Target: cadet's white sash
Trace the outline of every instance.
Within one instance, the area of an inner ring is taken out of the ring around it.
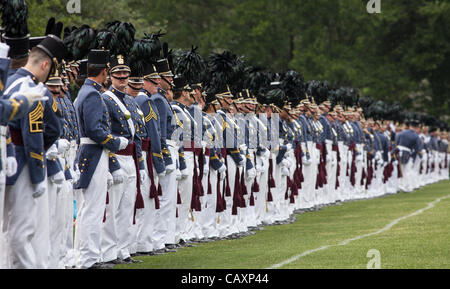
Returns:
[[[105,93],[113,99],[122,111],[126,117],[127,112],[130,117],[128,119],[126,118],[132,137],[133,139],[135,134],[135,129],[133,121],[130,113],[122,102],[123,101],[120,101],[116,95],[110,91],[106,91]]]

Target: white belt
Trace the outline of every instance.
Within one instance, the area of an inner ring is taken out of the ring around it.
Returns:
[[[397,148],[402,151],[412,152],[411,151],[409,148],[399,145],[398,144]]]
[[[80,145],[87,144],[89,144],[100,145],[91,139],[86,137],[82,137],[81,139],[80,137]]]

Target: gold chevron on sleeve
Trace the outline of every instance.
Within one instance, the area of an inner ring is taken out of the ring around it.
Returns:
[[[153,156],[161,158],[163,158],[163,155],[158,153],[153,153]]]
[[[44,108],[41,101],[40,100],[34,110],[29,113],[29,129],[31,133],[36,133],[43,132],[43,118]]]
[[[9,122],[10,121],[14,118],[17,113],[20,106],[20,105],[17,101],[16,99],[12,98],[10,99],[11,103],[11,104],[13,108],[13,110],[9,118]]]
[[[158,119],[157,116],[152,107],[150,101],[148,101],[149,108],[150,110],[148,115],[146,116],[145,117],[145,122],[148,122],[153,119],[157,120]]]
[[[53,99],[52,110],[56,113],[58,111],[58,107],[57,102],[55,96]]]

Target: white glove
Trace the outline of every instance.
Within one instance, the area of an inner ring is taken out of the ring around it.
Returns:
[[[34,192],[32,196],[34,198],[38,198],[43,195],[46,191],[47,188],[46,183],[45,181],[41,182],[39,184],[33,185],[34,189]]]
[[[37,101],[45,101],[49,98],[45,96],[47,89],[43,83],[39,83],[38,85],[31,88],[30,89],[29,83],[33,82],[32,81],[30,77],[29,81],[25,81],[22,83],[20,88],[18,92],[14,94],[10,97],[15,98],[20,95],[23,95],[27,99],[30,109],[32,105]]]
[[[0,58],[6,58],[8,57],[8,53],[10,48],[6,43],[0,43]]]
[[[267,160],[270,158],[270,152],[267,148],[262,156],[264,158]]]
[[[140,170],[140,182],[143,183],[145,182],[147,178],[147,174],[145,170]]]
[[[255,178],[256,176],[256,172],[255,168],[253,168],[246,171],[247,176],[246,178],[247,180],[251,180]]]
[[[54,144],[47,150],[46,154],[46,158],[49,160],[53,160],[57,158],[58,154],[58,150],[55,144]]]
[[[291,162],[286,158],[284,158],[281,162],[281,166],[283,167],[290,168],[291,164]]]
[[[246,161],[247,160],[243,159],[238,163],[238,167],[244,167],[244,166],[246,162]]]
[[[77,164],[73,167],[75,168],[75,172],[74,170],[76,177],[77,182],[80,178],[81,174],[78,167],[78,164]]]
[[[166,174],[166,173],[165,169],[163,172],[157,174],[159,179],[163,178]]]
[[[70,148],[70,142],[68,140],[64,139],[60,139],[57,141],[58,145],[58,153],[62,155],[63,154]]]
[[[358,154],[360,155],[356,156],[356,161],[359,163],[363,162],[363,155],[362,154]]]
[[[55,184],[57,185],[61,185],[65,179],[65,176],[63,172],[64,171],[60,171],[54,175],[49,177],[50,181]]]
[[[176,168],[175,164],[173,163],[170,165],[166,166],[166,175],[171,174]]]
[[[10,177],[16,174],[17,170],[17,162],[15,157],[10,157],[12,156],[8,157],[7,157],[6,161],[6,165],[5,172],[7,177]]]
[[[113,176],[112,175],[109,171],[108,173],[107,176],[107,188],[110,189],[114,182]]]
[[[382,158],[381,154],[378,150],[375,155],[375,159],[376,161],[380,161]]]
[[[312,163],[311,162],[310,158],[305,157],[307,156],[302,156],[302,164],[308,166]]]
[[[288,152],[292,150],[292,145],[293,144],[289,143],[286,145],[287,149]]]
[[[178,169],[177,168],[175,172],[176,178],[176,180],[179,181],[181,180],[183,176],[182,175],[181,171]]]
[[[129,143],[128,139],[127,139],[123,137],[119,137],[120,144],[119,145],[119,150],[123,150],[124,149],[128,146]]]
[[[288,176],[289,174],[289,169],[285,167],[282,167],[281,171],[281,175],[284,176]]]
[[[256,167],[256,171],[260,173],[263,173],[265,170],[264,163],[261,163],[261,165],[258,165],[257,163]]]
[[[219,168],[218,168],[217,172],[221,174],[221,175],[225,175],[226,167],[223,163],[222,166]]]
[[[181,170],[176,170],[180,172],[181,178],[182,179],[186,179],[189,175],[187,168],[182,170],[180,171]]]
[[[113,172],[112,173],[113,180],[114,184],[119,184],[123,183],[125,179],[125,175],[122,169],[119,169]]]

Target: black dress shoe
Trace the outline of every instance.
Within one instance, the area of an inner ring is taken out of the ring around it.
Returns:
[[[118,259],[113,260],[106,262],[102,263],[104,264],[115,265],[120,264],[124,264],[123,260],[122,260],[118,258]]]
[[[153,250],[155,251],[148,252],[148,256],[153,256],[162,255],[166,253],[160,250]]]
[[[144,261],[140,260],[137,260],[130,257],[126,258],[122,260],[125,264],[127,264],[142,263]]]
[[[178,243],[178,245],[180,248],[183,247],[197,247],[191,243],[192,242],[186,241],[183,240],[183,242]]]
[[[110,264],[97,262],[97,263],[94,264],[90,267],[87,269],[112,269],[114,266],[114,264]]]
[[[165,247],[167,248],[162,249],[166,252],[177,252],[177,250],[176,249],[172,249]]]
[[[132,254],[132,257],[137,256],[147,256],[151,255],[152,252],[137,252],[134,254]]]
[[[198,242],[201,243],[205,243],[210,242],[213,240],[206,238],[202,239],[199,239]]]
[[[166,244],[165,248],[166,247],[168,249],[175,249],[181,247],[176,244]]]

